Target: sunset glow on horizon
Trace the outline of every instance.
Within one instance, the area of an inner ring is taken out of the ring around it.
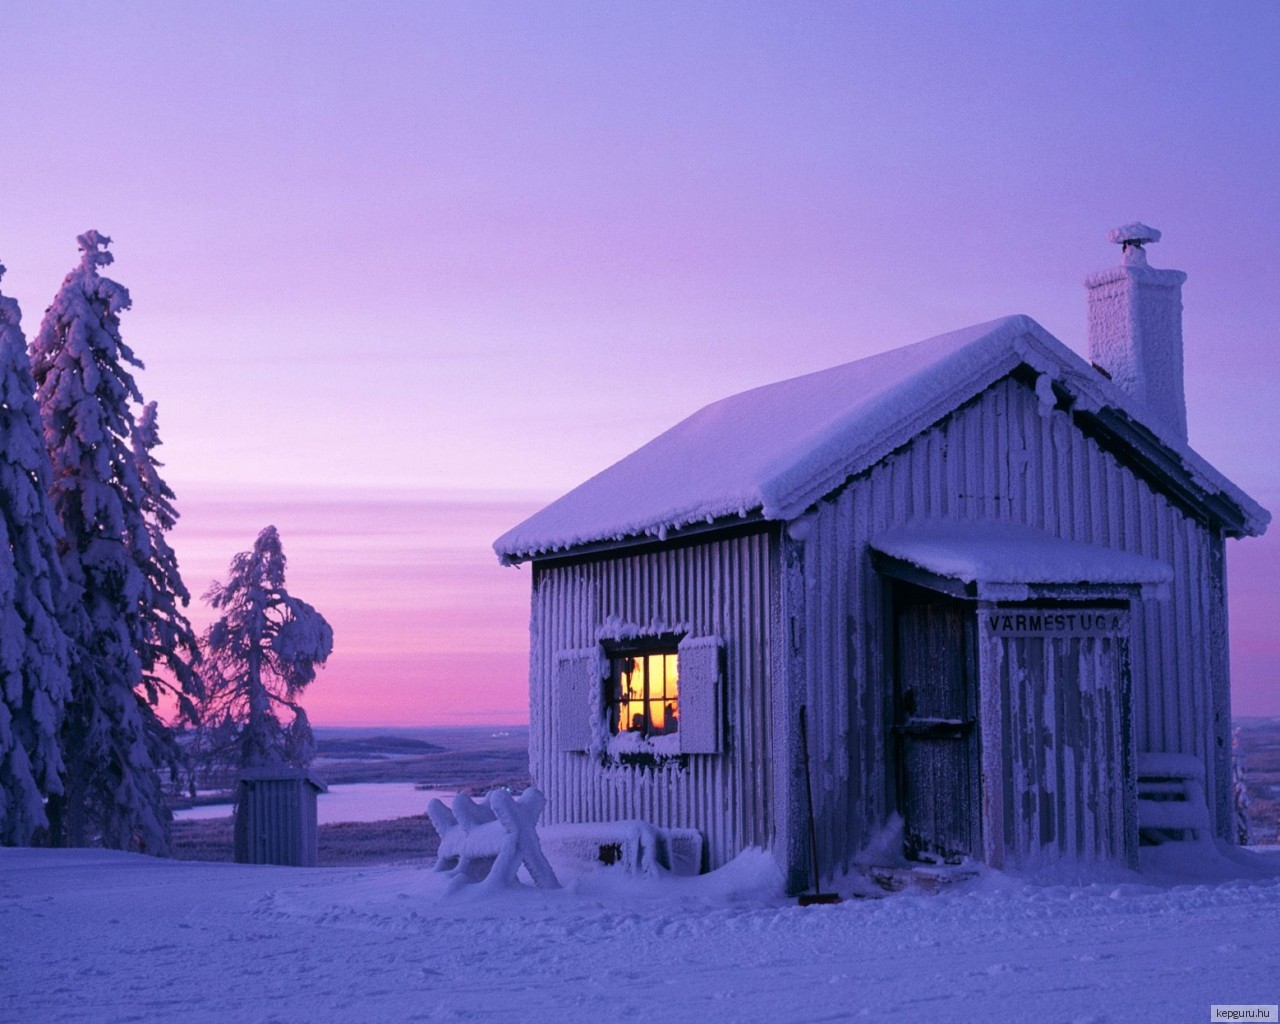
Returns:
[[[302,702],[316,725],[516,724],[527,720],[530,569],[499,566],[491,541],[539,508],[712,400],[994,318],[1024,311],[1077,351],[1085,350],[1085,276],[1119,261],[1106,231],[1135,218],[1164,230],[1150,263],[1185,270],[1186,389],[1192,447],[1271,511],[1280,508],[1280,131],[1280,4],[1213,10],[1183,3],[1071,4],[535,4],[51,4],[0,9],[1,257],[29,339],[76,254],[74,236],[93,227],[114,238],[112,276],[133,293],[121,331],[146,365],[137,383],[159,405],[160,457],[182,518],[172,536],[200,629],[211,617],[199,597],[268,523],[281,531],[291,589],[334,625],[335,653]],[[1228,543],[1234,713],[1280,715],[1280,526],[1261,539]]]
[[[287,584],[291,593],[316,607],[335,629],[335,651],[302,701],[314,723],[336,725],[506,725],[527,722],[529,572],[500,567],[488,546],[493,536],[535,509],[539,502],[410,492],[396,495],[311,491],[272,493],[254,489],[239,497],[224,490],[193,488],[179,497],[184,516],[173,536],[193,599],[189,617],[203,631],[213,614],[199,598],[214,579],[224,580],[233,554],[251,547],[258,530],[269,524],[277,526],[288,561]]]

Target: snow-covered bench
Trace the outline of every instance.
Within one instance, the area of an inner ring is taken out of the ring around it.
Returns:
[[[483,802],[476,802],[464,794],[455,795],[450,809],[437,799],[429,801],[427,813],[441,840],[437,855],[436,870],[450,872],[453,877],[465,882],[483,882],[492,886],[514,886],[522,863],[536,885],[542,888],[560,888],[559,883],[539,844],[536,823],[545,805],[545,798],[539,790],[530,786],[518,798],[505,788],[491,791]]]
[[[592,823],[558,824],[533,831],[546,799],[532,786],[513,802],[528,819],[528,848],[537,847],[536,858],[543,858],[544,849],[557,858],[588,863],[619,864],[630,872],[651,874],[663,869],[677,875],[696,875],[702,870],[703,838],[697,829],[661,828],[637,819]],[[427,814],[441,838],[435,869],[475,882],[490,876],[512,833],[495,812],[494,801],[502,803],[513,799],[506,790],[496,790],[479,802],[461,794],[454,798],[451,809],[437,799],[430,800]],[[544,884],[530,867],[530,873],[538,885]]]
[[[629,872],[655,873],[659,870],[666,870],[678,875],[697,875],[702,869],[703,841],[701,833],[695,829],[661,828],[637,818],[607,822],[562,824],[543,827],[541,836],[544,848],[555,856],[579,861],[621,865]]]

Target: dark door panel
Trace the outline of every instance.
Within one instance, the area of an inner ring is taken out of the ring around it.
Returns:
[[[974,762],[975,740],[972,698],[973,658],[969,619],[973,617],[964,604],[940,597],[933,599],[901,601],[896,610],[896,692],[899,810],[904,819],[907,856],[953,858],[973,854],[977,841]]]

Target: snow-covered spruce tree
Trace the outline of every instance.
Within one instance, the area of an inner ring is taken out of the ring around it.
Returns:
[[[324,617],[309,604],[290,595],[285,588],[286,560],[276,528],[269,525],[259,533],[252,550],[233,557],[227,583],[214,583],[204,599],[223,615],[211,625],[204,636],[206,698],[201,710],[203,719],[208,723],[234,722],[235,730],[229,737],[239,768],[284,764],[302,768],[310,762],[314,749],[307,715],[297,700],[332,652],[333,632]]]
[[[155,586],[154,548],[148,515],[149,497],[136,452],[133,406],[143,401],[128,367],[143,367],[121,337],[119,315],[131,305],[128,290],[98,273],[114,259],[106,249],[110,239],[93,230],[79,237],[82,261],[67,277],[46,314],[32,348],[32,363],[46,442],[52,462],[51,499],[62,526],[61,562],[73,596],[62,618],[70,643],[71,694],[61,734],[65,771],[64,795],[49,800],[52,841],[77,846],[97,841],[109,847],[167,854],[169,814],[163,795],[156,757],[164,750],[167,730],[154,708],[157,693],[145,677],[155,662],[148,638],[156,636],[155,623],[172,617],[163,607],[167,591]]]
[[[0,845],[27,845],[37,830],[47,827],[44,799],[62,792],[59,732],[70,685],[67,673],[67,647],[58,613],[64,597],[64,578],[57,551],[58,524],[47,495],[50,467],[34,393],[35,389],[17,302],[0,294],[0,522],[4,543],[0,545]]]
[[[132,446],[143,491],[142,514],[147,527],[149,545],[130,545],[147,584],[139,603],[141,616],[138,648],[142,662],[142,690],[149,705],[154,707],[164,694],[174,702],[181,722],[193,725],[199,720],[196,702],[204,691],[198,668],[202,656],[198,640],[183,610],[190,604],[190,594],[181,578],[176,555],[165,536],[177,523],[176,496],[158,472],[162,466],[153,453],[160,444],[156,401],[145,404],[133,427]],[[156,715],[144,716],[150,753],[155,764],[166,767],[176,783],[181,773],[183,757],[172,732]]]

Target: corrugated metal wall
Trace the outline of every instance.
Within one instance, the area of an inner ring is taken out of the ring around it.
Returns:
[[[776,552],[773,532],[760,532],[702,543],[539,567],[534,587],[531,632],[531,714],[530,757],[532,776],[547,796],[546,823],[585,822],[640,818],[660,826],[698,828],[706,835],[711,867],[719,866],[750,845],[770,846],[774,833],[771,751],[774,744],[770,660]],[[621,625],[647,632],[653,626],[724,638],[726,658],[726,750],[718,755],[685,755],[683,767],[671,762],[659,767],[603,765],[599,756],[558,750],[550,691],[556,652],[586,648]]]
[[[1206,759],[1211,809],[1223,821],[1223,747],[1229,737],[1226,648],[1212,627],[1220,625],[1221,537],[1197,523],[1086,437],[1062,410],[1045,417],[1030,386],[1007,378],[819,505],[799,541],[785,540],[784,564],[803,566],[803,586],[786,586],[785,625],[802,637],[801,699],[808,702],[820,849],[825,863],[843,869],[892,810],[886,707],[891,688],[885,651],[885,584],[871,568],[867,544],[892,526],[923,520],[1008,522],[1035,526],[1057,536],[1144,554],[1175,566],[1171,601],[1147,601],[1134,608],[1130,649],[1134,692],[1134,733],[1138,750],[1186,752]]]

